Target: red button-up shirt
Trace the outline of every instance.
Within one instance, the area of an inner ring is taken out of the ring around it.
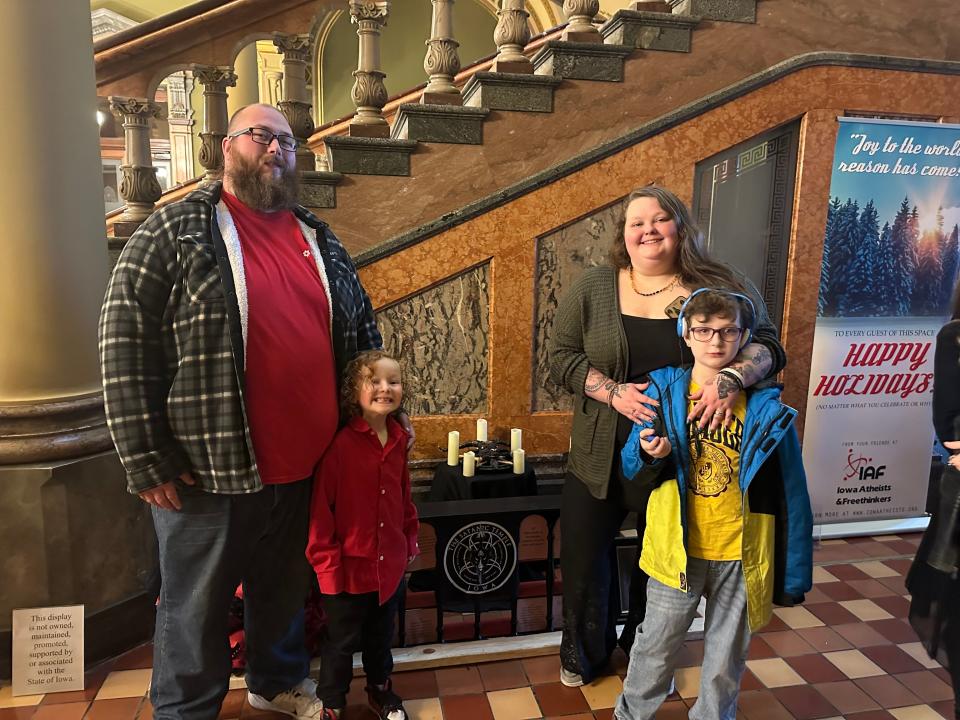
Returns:
[[[326,594],[379,592],[380,604],[385,603],[395,592],[404,574],[409,558],[418,555],[417,537],[419,524],[412,499],[407,461],[407,434],[393,418],[387,418],[388,440],[382,446],[376,432],[360,417],[355,417],[338,432],[320,464],[314,483],[307,556],[317,575],[321,591]]]

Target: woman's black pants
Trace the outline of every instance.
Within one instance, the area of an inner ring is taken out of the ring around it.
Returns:
[[[589,682],[604,670],[617,643],[616,632],[617,611],[619,606],[614,540],[628,512],[638,511],[637,545],[631,578],[628,618],[620,642],[628,656],[637,627],[643,619],[647,576],[639,570],[638,563],[645,521],[645,512],[649,491],[611,480],[606,500],[596,499],[575,475],[568,471],[562,495],[560,523],[561,531],[561,570],[563,581],[563,629],[560,654],[562,666],[568,671],[580,674],[585,682]]]

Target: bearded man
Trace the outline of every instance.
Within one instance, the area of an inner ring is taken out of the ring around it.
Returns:
[[[156,720],[215,720],[227,691],[231,666],[227,632],[228,609],[236,587],[243,582],[248,699],[255,708],[275,710],[303,720],[320,718],[323,712],[310,679],[303,635],[303,605],[311,573],[304,556],[313,471],[338,427],[337,389],[342,368],[359,351],[382,347],[372,308],[348,254],[326,225],[297,204],[296,141],[285,117],[270,105],[245,106],[232,117],[224,143],[224,177],[153,213],[128,241],[111,276],[100,319],[100,347],[106,414],[113,439],[128,476],[128,489],[149,504],[158,538],[162,586],[157,611],[151,696]]]

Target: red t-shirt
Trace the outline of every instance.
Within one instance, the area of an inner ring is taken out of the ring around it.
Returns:
[[[287,483],[310,477],[333,437],[338,426],[337,382],[331,334],[330,309],[323,282],[295,215],[290,211],[262,212],[251,209],[225,191],[221,195],[234,221],[241,245],[248,306],[245,380],[245,402],[258,469],[263,483]]]
[[[407,434],[395,420],[388,418],[388,438],[385,447],[363,418],[355,417],[338,433],[325,456],[314,481],[307,555],[317,575],[321,591],[326,594],[345,592],[355,594],[378,592],[381,605],[395,593],[404,574],[409,557],[419,554],[417,539],[419,525],[415,506],[412,501],[407,459]]]

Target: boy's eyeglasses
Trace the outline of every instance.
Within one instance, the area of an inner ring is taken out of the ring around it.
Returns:
[[[286,151],[292,151],[297,149],[298,145],[298,141],[293,136],[286,134],[276,134],[266,129],[254,127],[250,127],[232,133],[227,136],[233,138],[245,134],[249,134],[252,140],[259,144],[269,146],[275,137],[280,148]]]
[[[743,331],[743,328],[733,327],[729,327],[717,329],[704,326],[690,327],[690,333],[694,339],[700,342],[708,342],[712,340],[715,334],[719,334],[721,338],[724,342],[733,342],[739,339]]]

